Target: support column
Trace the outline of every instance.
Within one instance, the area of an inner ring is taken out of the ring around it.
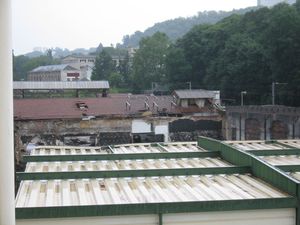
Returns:
[[[245,116],[243,115],[241,115],[241,121],[240,119],[241,125],[241,134],[240,139],[244,141],[245,139],[245,130],[246,132],[245,127]]]
[[[0,3],[0,54],[1,61],[0,72],[0,88],[1,92],[0,99],[0,171],[0,178],[1,182],[0,189],[0,224],[7,225],[14,225],[15,223],[14,182],[14,159],[13,136],[13,90],[12,81],[13,77],[12,72],[12,56],[11,39],[12,41],[11,32],[11,0],[1,0]]]
[[[272,132],[271,129],[272,124],[272,120],[271,118],[267,118],[266,120],[265,131],[266,136],[265,140],[271,140],[271,135],[272,137],[271,132]]]

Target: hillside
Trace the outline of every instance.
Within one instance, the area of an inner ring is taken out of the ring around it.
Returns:
[[[182,18],[182,17],[158,23],[151,27],[146,29],[145,32],[137,31],[133,34],[129,35],[125,35],[123,38],[123,42],[122,47],[137,47],[141,38],[151,36],[158,31],[167,34],[171,41],[174,41],[186,34],[190,29],[196,25],[203,24],[214,24],[223,19],[233,14],[244,14],[252,10],[256,10],[258,7],[251,7],[243,9],[235,10],[227,12],[225,11],[209,11],[199,12],[197,16],[190,17],[186,18]]]

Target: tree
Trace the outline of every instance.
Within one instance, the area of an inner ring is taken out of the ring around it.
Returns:
[[[13,79],[16,80],[26,80],[27,78],[27,73],[37,67],[42,66],[48,65],[59,64],[60,62],[60,60],[59,59],[55,59],[49,55],[44,55],[32,58],[22,55],[18,55],[20,56],[13,56]]]
[[[166,71],[165,62],[166,58],[167,50],[170,44],[168,37],[164,33],[156,32],[153,36],[145,38],[141,40],[139,48],[134,57],[133,62],[133,79],[134,91],[138,92],[139,91],[151,88],[151,82],[164,82],[166,79]]]
[[[187,60],[185,54],[184,49],[181,48],[177,46],[173,45],[169,50],[166,59],[166,71],[167,81],[170,85],[171,90],[172,89],[181,89],[185,87],[187,82],[191,82],[192,79],[191,74],[192,67],[191,66]]]
[[[93,69],[92,76],[92,80],[108,80],[109,77],[111,73],[115,71],[115,67],[111,56],[104,50],[102,50],[98,55],[96,58],[95,65]]]
[[[170,49],[166,59],[167,65],[167,78],[170,83],[182,82],[192,81],[193,85],[201,88],[214,89],[220,89],[222,94],[222,98],[235,99],[239,103],[240,95],[240,91],[246,90],[249,104],[270,104],[271,100],[271,83],[274,81],[288,83],[285,87],[278,88],[279,103],[294,106],[300,106],[300,24],[299,1],[296,5],[280,4],[275,6],[270,9],[266,7],[255,11],[249,12],[244,15],[232,15],[213,25],[200,25],[196,26],[186,34],[183,38],[178,40]]]
[[[131,80],[130,76],[131,72],[131,65],[130,60],[129,53],[127,52],[123,60],[120,61],[120,64],[118,70],[123,79],[121,80],[123,80],[123,84],[127,86],[131,86]]]
[[[121,86],[119,85],[123,83],[123,81],[122,76],[117,72],[113,72],[109,75],[108,79],[111,86],[117,88]]]

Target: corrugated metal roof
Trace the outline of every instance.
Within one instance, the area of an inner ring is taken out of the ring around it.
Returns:
[[[269,163],[270,164],[277,166],[284,165],[300,165],[300,156],[296,155],[282,155],[278,156],[261,156],[260,158]]]
[[[247,151],[250,150],[273,150],[277,149],[278,150],[283,149],[287,149],[288,147],[281,145],[277,143],[268,142],[262,141],[226,141],[224,142],[238,149]]]
[[[14,81],[13,84],[13,89],[18,90],[41,90],[60,89],[109,89],[109,82],[107,81]]]
[[[141,203],[177,202],[200,201],[232,200],[235,199],[252,199],[279,198],[288,197],[288,195],[284,194],[262,182],[258,179],[249,175],[207,175],[203,176],[192,176],[180,177],[176,176],[166,177],[131,178],[133,179],[121,178],[93,179],[61,180],[29,181],[23,181],[20,186],[19,192],[16,199],[16,207],[24,208],[29,207],[71,206],[92,205],[120,204]]]
[[[296,140],[278,140],[278,144],[279,143],[290,146],[290,147],[295,148],[300,148],[300,140],[298,139]]]
[[[178,98],[183,99],[196,99],[211,98],[215,98],[216,96],[216,91],[205,90],[201,89],[196,89],[192,90],[176,90],[175,89],[174,94],[178,96]]]
[[[70,70],[74,70],[79,71],[79,70],[73,67],[68,65],[69,64],[59,64],[57,65],[52,65],[40,66],[30,71],[29,73],[35,73],[46,72],[50,72],[61,71],[66,69]]]
[[[118,154],[143,153],[154,153],[171,152],[169,153],[176,152],[205,152],[207,151],[199,147],[198,147],[196,142],[179,142],[177,143],[167,143],[160,147],[154,146],[150,144],[131,144],[119,145],[111,146],[110,151],[106,149],[99,147],[82,147],[62,146],[64,147],[58,146],[37,146],[31,151],[31,155],[38,155],[42,156],[51,155],[74,155],[103,154],[107,154],[111,153]]]
[[[25,172],[43,172],[76,171],[100,171],[123,170],[133,170],[140,169],[138,170],[153,169],[167,169],[171,168],[176,169],[190,168],[217,167],[223,167],[232,166],[229,163],[219,158],[215,158],[207,157],[208,158],[176,159],[148,159],[128,160],[98,161],[82,161],[60,162],[33,162],[27,163]]]
[[[214,174],[176,176],[171,173],[167,176],[156,176],[112,177],[107,177],[79,179],[44,179],[22,180],[16,199],[16,208],[34,207],[71,206],[130,204],[196,202],[237,200],[285,198],[290,196],[248,173]],[[47,157],[55,155],[73,155],[102,154],[121,155],[131,153],[137,153],[152,154],[154,159],[135,159],[82,161],[28,162],[25,173],[39,173],[44,172],[48,174],[59,172],[69,172],[118,171],[132,171],[157,170],[158,174],[165,169],[171,170],[200,168],[218,168],[223,170],[234,166],[220,157],[166,158],[157,158],[153,154],[158,153],[176,154],[181,153],[190,154],[195,152],[201,154],[209,152],[197,146],[196,142],[181,143],[155,144],[134,144],[100,147],[96,147],[40,146],[31,152],[31,156],[42,156]]]

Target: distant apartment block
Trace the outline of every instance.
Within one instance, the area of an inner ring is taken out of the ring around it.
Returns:
[[[285,3],[292,4],[296,3],[296,0],[258,0],[257,3],[258,6],[262,6],[271,7],[277,4],[281,3]]]
[[[34,69],[28,73],[27,81],[74,81],[79,80],[81,79],[80,70],[77,69],[71,66],[64,64],[60,65],[54,65],[40,66]]]
[[[91,80],[92,72],[96,60],[96,56],[86,55],[71,55],[66,57],[62,60],[63,65],[64,64],[67,64],[81,71],[81,79],[86,80]]]

